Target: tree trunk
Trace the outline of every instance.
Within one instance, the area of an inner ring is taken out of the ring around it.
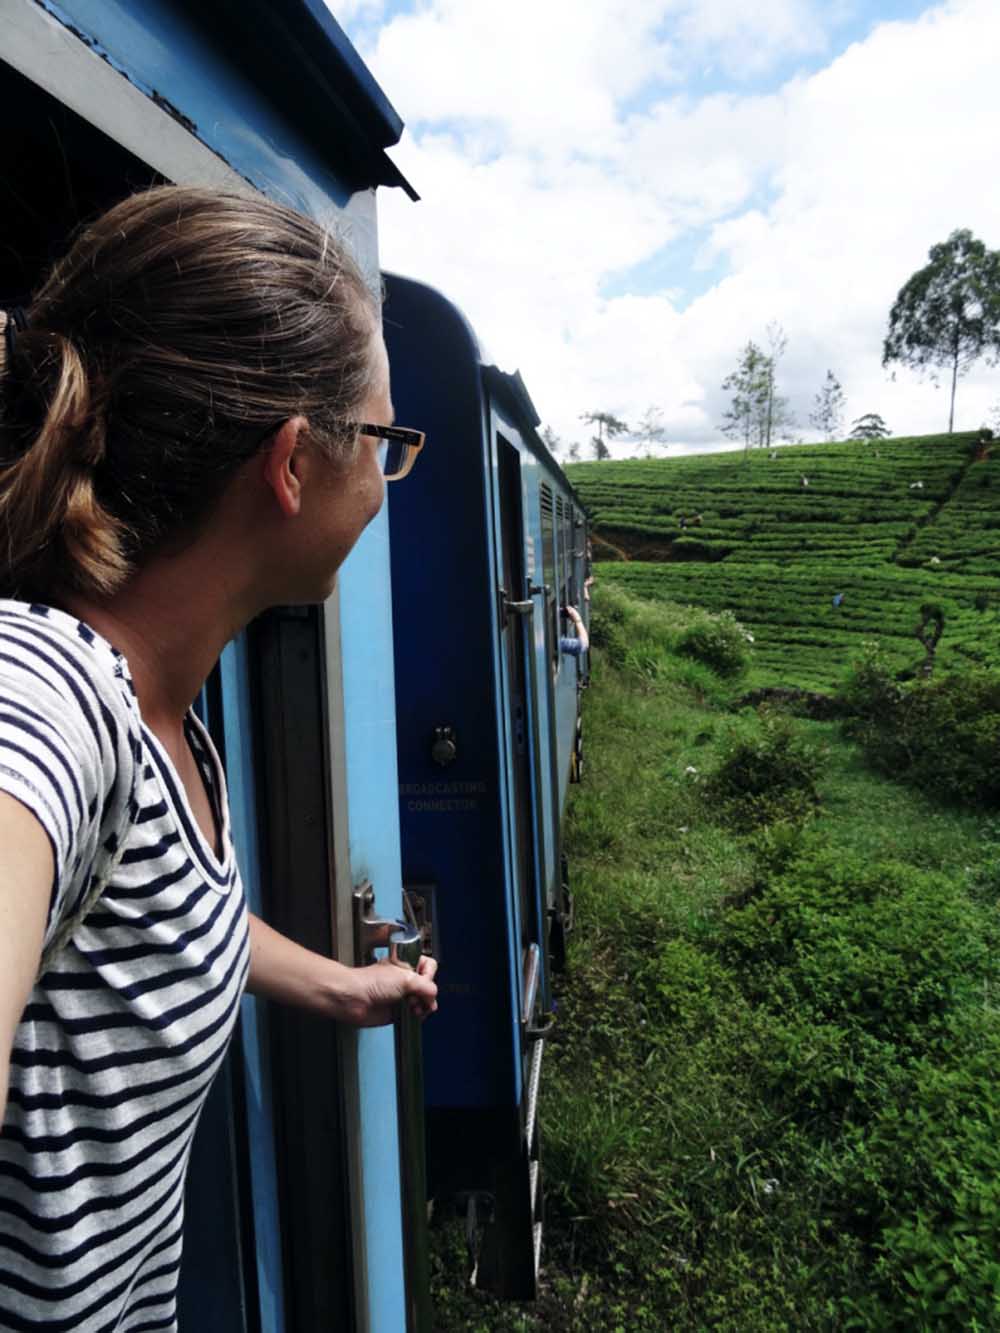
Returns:
[[[957,348],[953,356],[953,370],[951,388],[951,393],[949,423],[949,434],[953,433],[954,411],[959,356]]]

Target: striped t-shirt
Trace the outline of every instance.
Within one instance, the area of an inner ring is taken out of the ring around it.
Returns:
[[[0,1329],[85,1333],[173,1330],[182,1235],[184,1175],[196,1121],[233,1029],[249,959],[246,907],[232,849],[223,774],[208,735],[192,715],[186,731],[217,814],[223,852],[220,860],[197,826],[173,765],[154,735],[143,726],[125,660],[111,645],[73,617],[55,609],[0,599],[0,787],[32,809],[51,839],[56,869],[45,939],[57,945],[31,995],[15,1037],[6,1115],[0,1137]],[[118,864],[97,903],[79,920],[87,893],[118,853]]]

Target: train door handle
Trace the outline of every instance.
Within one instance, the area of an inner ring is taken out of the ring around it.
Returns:
[[[356,965],[365,965],[375,962],[375,949],[382,947],[389,949],[389,959],[395,964],[415,969],[423,952],[423,936],[420,930],[407,921],[380,917],[375,914],[374,888],[368,880],[354,889],[353,898],[354,951]]]
[[[497,589],[501,629],[505,629],[511,615],[521,615],[530,616],[534,609],[532,600],[523,600],[519,601],[511,599],[505,587],[500,585]]]

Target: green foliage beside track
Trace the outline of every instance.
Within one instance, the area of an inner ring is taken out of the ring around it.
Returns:
[[[596,588],[594,681],[585,706],[586,778],[571,799],[566,839],[578,912],[554,1037],[546,1050],[540,1118],[548,1205],[547,1243],[541,1299],[535,1306],[501,1306],[462,1285],[460,1226],[437,1230],[437,1328],[450,1333],[660,1333],[667,1329],[762,1333],[822,1329],[935,1330],[1000,1329],[1000,1084],[995,1076],[1000,1053],[1000,827],[977,813],[940,807],[918,791],[873,774],[840,726],[736,708],[737,686],[678,650],[696,614],[670,602],[638,603],[605,581]],[[871,673],[855,682],[861,704],[874,697],[880,682]]]

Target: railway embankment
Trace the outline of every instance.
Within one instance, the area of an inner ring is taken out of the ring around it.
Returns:
[[[888,778],[865,718],[905,719],[881,707],[901,691],[881,661],[863,657],[837,690],[849,720],[803,718],[772,697],[763,708],[745,706],[766,629],[666,600],[637,600],[605,577],[595,591],[593,684],[585,707],[586,779],[571,797],[567,842],[578,913],[543,1090],[544,1162],[549,1202],[542,1297],[533,1307],[498,1306],[460,1281],[461,1227],[438,1231],[439,1327],[446,1330],[734,1329],[998,1327],[996,1254],[1000,1235],[1000,1093],[994,1073],[1000,1052],[1000,1013],[993,1000],[1000,981],[1000,792],[977,786],[974,767],[991,742],[962,732],[954,697],[919,723],[953,759],[945,781]],[[805,674],[787,647],[787,675]]]

